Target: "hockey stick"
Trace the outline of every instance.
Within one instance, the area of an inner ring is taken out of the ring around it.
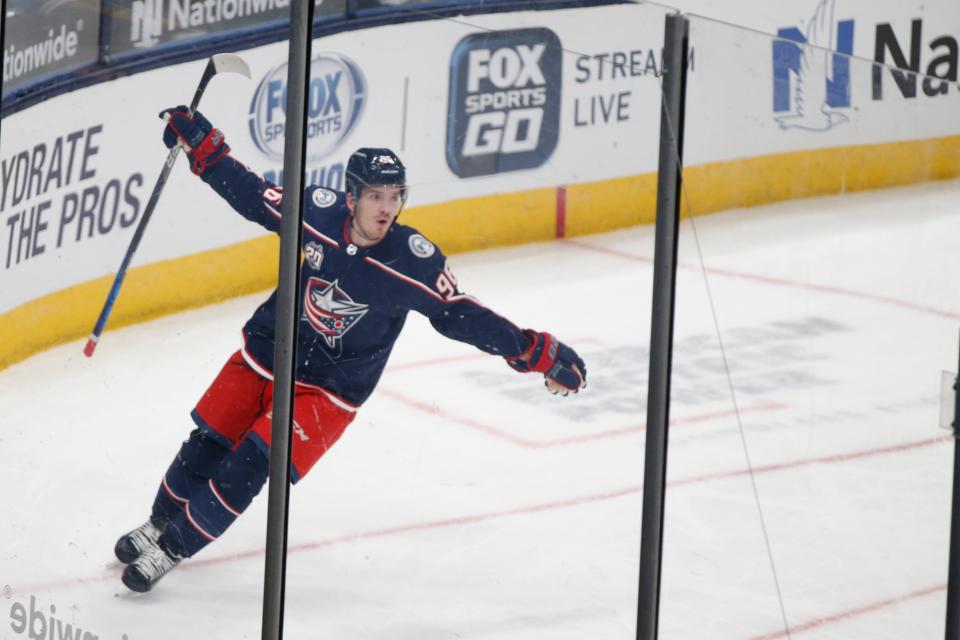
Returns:
[[[84,349],[84,354],[88,357],[92,356],[120,290],[130,263],[138,247],[145,229],[152,215],[181,148],[179,144],[171,148],[159,177],[154,187],[147,205],[131,240],[96,323]],[[248,78],[252,77],[247,63],[241,58],[233,54],[215,54],[209,60],[189,108],[192,113],[196,110],[210,80],[217,74],[227,72],[238,73]]]

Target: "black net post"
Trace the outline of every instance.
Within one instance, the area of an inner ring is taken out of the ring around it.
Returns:
[[[99,24],[99,47],[98,60],[101,65],[107,65],[112,61],[111,44],[111,37],[114,7],[113,2],[102,2],[100,9]]]
[[[679,13],[666,16],[665,33],[657,206],[655,236],[654,274],[646,434],[637,631],[637,640],[654,640],[658,633],[658,625],[667,447],[677,254],[681,194],[682,142],[688,49],[689,21]]]
[[[953,387],[954,391],[954,416],[952,424],[954,439],[954,457],[951,526],[947,592],[946,630],[945,635],[946,640],[960,640],[960,356],[958,356],[958,373]]]
[[[6,50],[5,31],[5,26],[7,8],[7,4],[5,0],[0,1],[0,67],[2,67],[3,54]],[[2,98],[3,88],[3,75],[0,71],[0,98]]]
[[[306,112],[311,52],[311,33],[314,9],[314,0],[294,0],[291,4],[290,42],[288,64],[282,215],[280,234],[280,257],[277,293],[274,362],[274,388],[270,462],[262,632],[262,640],[280,640],[283,636],[283,619],[289,497],[290,442],[292,425],[299,301],[299,268],[303,214],[302,203],[306,146]]]

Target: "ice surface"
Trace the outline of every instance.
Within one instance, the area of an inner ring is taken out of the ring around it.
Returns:
[[[681,244],[660,637],[675,639],[787,637],[708,296],[712,294],[791,635],[804,638],[930,638],[943,636],[952,446],[938,423],[939,372],[956,368],[960,298],[956,277],[960,181],[866,194],[807,200],[697,219],[702,265],[687,220]],[[286,638],[533,639],[633,638],[635,631],[653,230],[643,229],[451,258],[463,288],[519,324],[552,331],[584,355],[590,387],[576,399],[550,397],[534,377],[515,374],[502,361],[441,337],[413,313],[380,386],[340,442],[292,492]],[[145,519],[161,474],[192,425],[188,412],[239,342],[241,325],[265,293],[105,334],[94,359],[81,356],[81,341],[50,350],[0,373],[0,485],[3,495],[0,638],[21,638],[15,611],[34,611],[105,639],[259,638],[266,493],[218,542],[184,563],[145,596],[126,592],[111,554],[116,537]]]

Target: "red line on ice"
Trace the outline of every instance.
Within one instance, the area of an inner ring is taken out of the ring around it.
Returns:
[[[630,486],[625,488],[578,497],[498,511],[405,525],[349,534],[289,547],[288,552],[295,553],[345,543],[402,534],[477,523],[505,517],[523,515],[585,505],[635,494],[642,492],[642,486]],[[893,453],[914,450],[952,441],[952,435],[905,443],[881,448],[792,461],[753,468],[755,474],[770,473],[815,464],[829,464]],[[101,575],[57,580],[18,587],[18,592],[35,593],[59,588],[101,583],[120,578],[120,569],[114,568]],[[181,565],[177,570],[182,571],[244,559],[264,556],[264,548],[259,548],[235,554],[191,560]],[[685,479],[668,481],[668,487],[676,487],[749,475],[749,470],[737,469]],[[867,606],[874,610],[915,596],[919,590],[898,598]],[[820,625],[833,620],[824,618]],[[928,587],[934,589],[943,587]]]
[[[541,447],[553,447],[579,443],[644,432],[646,428],[645,424],[640,426],[629,427],[602,432],[574,436],[552,440],[542,443]],[[671,428],[687,424],[705,422],[724,417],[737,416],[737,410],[726,410],[681,417],[670,420],[669,424]],[[765,402],[738,408],[740,414],[783,410],[789,408],[785,405],[769,402]]]
[[[413,369],[459,362],[478,360],[489,360],[491,356],[488,354],[480,352],[475,352],[462,355],[445,356],[429,359],[396,364],[389,364],[386,368],[387,372],[398,370],[402,370]],[[590,344],[604,346],[604,341],[591,337],[575,337],[569,340],[569,344]]]
[[[549,440],[531,440],[468,417],[456,415],[437,406],[381,386],[379,390],[380,394],[391,398],[409,407],[461,425],[521,447],[533,449],[542,449],[577,444],[645,432],[645,425],[635,426]],[[670,421],[671,427],[692,423],[704,422],[718,418],[736,415],[736,410],[724,410],[713,412],[676,418]],[[768,402],[745,406],[739,409],[739,414],[773,411],[787,409],[786,405]]]
[[[939,436],[918,441],[904,443],[866,450],[802,459],[767,465],[756,466],[752,468],[752,474],[759,474],[820,464],[828,464],[851,461],[885,454],[902,452],[934,445],[952,440],[953,436]],[[750,475],[751,469],[744,469],[712,473],[668,482],[668,486],[677,486]]]
[[[828,615],[796,625],[790,626],[789,635],[795,634],[821,627],[869,613],[891,606],[946,590],[946,584],[940,584],[913,591],[909,593]],[[789,636],[785,629],[756,636],[752,636],[749,640],[773,640]]]
[[[542,445],[534,441],[525,439],[470,418],[454,415],[438,407],[381,386],[378,392],[383,396],[389,397],[409,407],[459,424],[499,439],[504,440],[516,445],[529,448],[535,448]]]
[[[830,286],[803,282],[719,268],[708,267],[703,269],[698,265],[691,265],[679,263],[678,268],[686,270],[699,271],[704,270],[710,274],[779,286],[796,288],[866,300],[897,306],[950,319],[960,319],[960,313],[936,308],[882,295]],[[653,263],[651,258],[604,247],[599,247],[585,242],[567,239],[564,243],[586,250],[638,262]]]

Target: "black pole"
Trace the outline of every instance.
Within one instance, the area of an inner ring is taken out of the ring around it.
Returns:
[[[113,2],[106,0],[101,4],[99,26],[99,33],[98,37],[99,45],[98,62],[102,65],[106,65],[110,63],[112,59],[112,53],[111,39],[112,35],[114,7]]]
[[[2,69],[2,65],[4,54],[6,50],[5,45],[6,43],[5,36],[7,4],[6,0],[2,0],[0,3],[0,69]],[[3,78],[2,71],[0,71],[0,100],[2,100],[3,88]]]
[[[310,65],[314,0],[294,0],[291,4],[291,26],[288,65],[284,167],[279,274],[276,309],[273,416],[271,436],[270,464],[262,635],[262,640],[281,640],[283,636],[283,619],[289,499],[289,477],[298,319],[299,315],[299,265],[303,216],[302,204],[306,142],[306,104]]]
[[[958,357],[958,373],[953,387],[954,391],[954,419],[952,423],[955,444],[954,457],[952,506],[950,543],[948,573],[947,596],[946,631],[945,636],[946,640],[960,640],[960,357]]]
[[[666,16],[664,53],[657,212],[656,216],[653,295],[646,433],[637,630],[637,640],[656,640],[658,632],[658,625],[667,447],[677,254],[681,194],[682,142],[686,80],[689,21],[679,13]]]

